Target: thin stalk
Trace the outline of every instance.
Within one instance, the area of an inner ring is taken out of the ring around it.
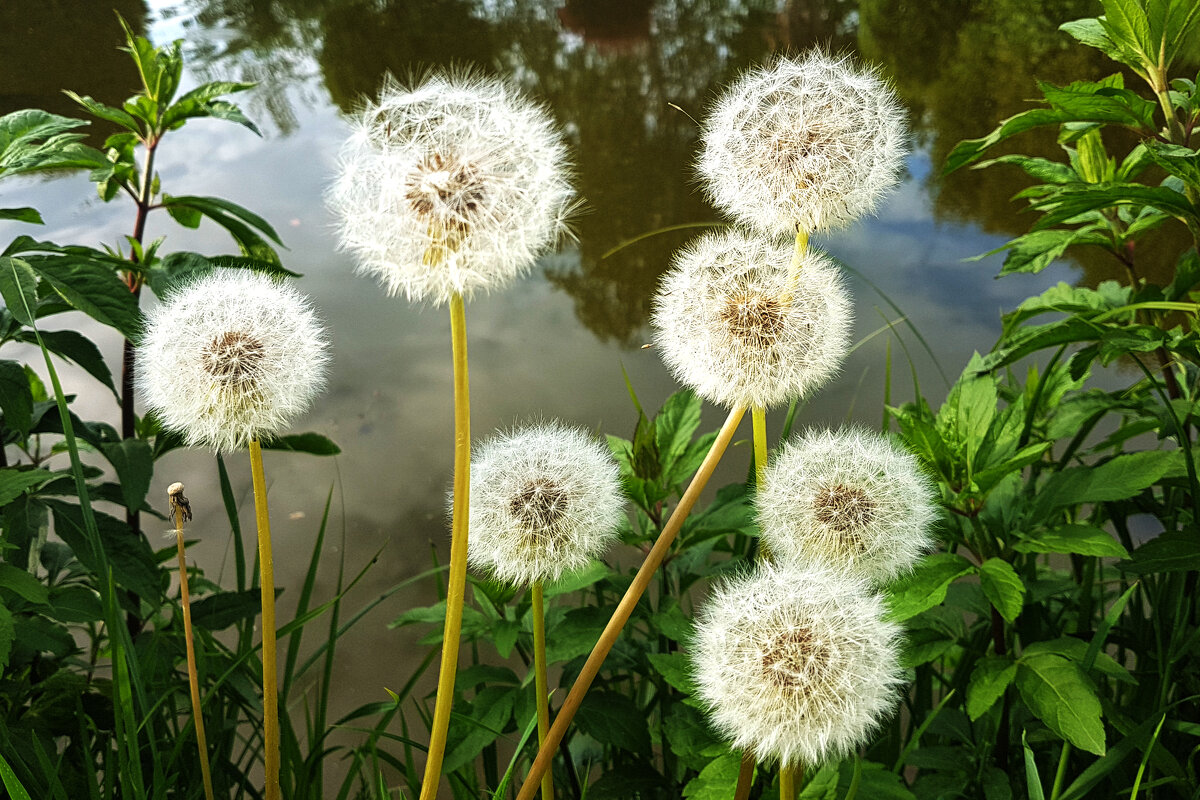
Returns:
[[[1050,795],[1050,800],[1057,800],[1061,794],[1066,774],[1067,767],[1072,746],[1069,742],[1064,741]]]
[[[761,490],[764,484],[768,455],[766,428],[765,407],[755,406],[751,408],[753,429],[753,443],[755,467],[755,488]]]
[[[547,671],[545,639],[544,602],[543,586],[541,581],[535,581],[532,585],[533,637],[534,645],[535,688],[537,703],[538,735],[539,748],[544,744],[550,728]],[[543,800],[554,800],[553,770],[547,770],[542,779],[541,787]]]
[[[748,749],[743,752],[734,799],[735,800],[748,800],[753,783],[756,763],[756,759],[752,751]]]
[[[746,410],[744,406],[739,405],[731,411],[707,455],[617,607],[579,674],[552,725],[546,740],[542,745],[519,792],[517,800],[533,800],[542,776],[548,769],[555,750],[563,738],[587,691],[621,631],[661,563],[733,436]]]
[[[797,794],[796,768],[791,766],[781,766],[779,773],[780,790],[779,795],[780,800],[796,800]]]
[[[279,779],[280,761],[276,644],[275,598],[268,504],[260,443],[255,439],[250,442],[249,447],[258,536],[262,619],[263,721],[265,788],[265,800],[281,800]]]
[[[200,765],[206,800],[215,800],[207,751],[206,735],[202,713],[192,627],[190,605],[189,583],[183,534],[184,517],[186,512],[184,504],[178,504],[174,511],[177,550],[179,559],[181,603],[190,692]]]
[[[454,691],[465,589],[468,527],[470,450],[470,427],[465,309],[462,296],[456,293],[450,303],[454,391],[455,437],[450,569],[448,581],[442,654],[434,716],[432,722],[429,747],[420,796],[420,800],[434,800],[438,791]]]

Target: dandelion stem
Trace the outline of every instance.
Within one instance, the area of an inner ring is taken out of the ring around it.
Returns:
[[[206,735],[202,713],[193,638],[185,547],[183,535],[184,509],[180,507],[175,509],[176,538],[180,575],[181,604],[190,692],[200,765],[206,800],[214,800],[214,794],[207,751]]]
[[[654,575],[732,438],[745,412],[745,406],[739,404],[729,414],[710,450],[627,590],[576,679],[534,761],[516,800],[533,800],[542,776],[548,769],[553,756],[582,700],[621,631]]]
[[[275,597],[273,571],[273,561],[267,496],[260,442],[254,438],[249,445],[258,537],[262,619],[263,715],[265,794],[266,800],[281,800],[279,777],[280,760],[276,650]]]
[[[764,484],[768,453],[767,445],[765,407],[755,406],[751,408],[753,428],[753,444],[755,464],[755,483],[756,489],[760,489]]]
[[[752,750],[748,749],[743,752],[740,766],[738,780],[735,793],[734,800],[748,800],[755,772],[756,760]]]
[[[544,601],[543,585],[540,580],[532,583],[532,598],[535,680],[535,689],[537,701],[538,735],[539,748],[543,745],[549,732],[550,725],[548,700],[549,694],[548,685],[545,640]],[[543,776],[541,786],[543,800],[553,800],[554,792],[552,770],[547,770]]]
[[[450,302],[454,392],[455,437],[450,569],[447,593],[442,655],[434,714],[420,800],[432,800],[437,796],[454,692],[466,579],[470,456],[470,427],[465,309],[462,295],[456,292]]]
[[[796,800],[797,794],[796,768],[792,766],[781,766],[779,774],[780,789],[779,796],[780,800]]]

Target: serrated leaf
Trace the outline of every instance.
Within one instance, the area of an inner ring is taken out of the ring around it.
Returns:
[[[889,618],[895,621],[904,621],[944,601],[948,585],[958,578],[975,571],[975,566],[960,555],[949,553],[938,553],[927,557],[917,564],[913,572],[892,583],[887,590],[887,601],[889,608]]]
[[[2,468],[0,472],[0,506],[6,505],[28,490],[42,485],[60,476],[45,469],[32,469]]]
[[[656,670],[669,685],[688,696],[695,695],[696,689],[692,675],[693,669],[690,658],[686,654],[678,652],[674,653],[648,653],[647,658]]]
[[[1115,42],[1111,39],[1098,19],[1094,18],[1085,18],[1063,23],[1058,28],[1067,33],[1083,44],[1100,50],[1114,60],[1119,60],[1120,51]]]
[[[683,796],[689,800],[728,800],[732,795],[732,789],[736,784],[740,770],[741,754],[729,752],[711,761],[690,781],[683,787]]]
[[[1181,457],[1181,451],[1168,451],[1164,450],[1132,453],[1120,455],[1100,465],[1069,468],[1053,475],[1041,488],[1035,502],[1034,518],[1040,518],[1056,507],[1092,502],[1119,500],[1135,496],[1158,481]]]
[[[1017,664],[1008,657],[998,656],[989,656],[980,659],[972,672],[967,689],[967,714],[971,721],[977,720],[995,704],[1014,680],[1017,672]]]
[[[153,553],[144,537],[135,535],[126,523],[102,512],[93,512],[103,546],[116,583],[122,587],[131,590],[151,603],[157,603],[162,594],[162,576]],[[43,500],[53,515],[55,532],[72,550],[81,563],[95,575],[102,575],[101,560],[93,551],[87,535],[79,506],[55,500]]]
[[[36,304],[37,292],[37,275],[26,260],[0,256],[0,295],[13,318],[24,325],[34,325],[33,310]]]
[[[1025,591],[1024,585],[1008,562],[998,558],[989,558],[979,568],[981,587],[989,600],[1005,620],[1012,622],[1018,617],[1022,609]]]
[[[469,718],[457,717],[451,727],[451,731],[466,729],[462,739],[448,747],[443,766],[445,772],[451,772],[473,761],[485,747],[499,738],[512,715],[514,695],[507,687],[488,687],[479,692],[472,704]]]
[[[1094,689],[1076,664],[1058,655],[1047,653],[1038,653],[1019,660],[1016,684],[1026,704],[1032,713],[1044,722],[1055,734],[1079,748],[1099,756],[1105,754],[1105,736],[1100,704]]]
[[[0,589],[6,590],[35,605],[47,605],[49,598],[48,587],[30,573],[24,570],[9,564],[0,564]]]
[[[150,444],[142,439],[130,438],[102,446],[101,450],[115,469],[122,491],[123,500],[127,509],[136,510],[142,507],[150,486],[153,470],[154,460]]]
[[[651,742],[646,715],[630,697],[618,692],[593,690],[586,695],[576,714],[576,722],[580,730],[603,744],[634,753],[645,753],[650,750]]]
[[[593,560],[586,566],[572,572],[565,574],[557,580],[544,585],[544,597],[549,598],[569,593],[583,590],[592,586],[611,572],[610,568],[602,562]]]
[[[609,614],[604,610],[594,606],[584,606],[569,610],[561,621],[551,626],[547,632],[547,660],[552,663],[562,663],[590,652],[595,645],[608,622]]]
[[[28,257],[25,262],[72,307],[85,313],[102,323],[115,328],[128,339],[136,339],[141,333],[141,315],[136,298],[125,284],[105,265],[66,255],[50,255]]]
[[[1138,183],[1114,182],[1094,185],[1075,185],[1059,189],[1052,194],[1031,204],[1034,209],[1044,212],[1042,217],[1032,226],[1036,230],[1050,228],[1068,221],[1088,211],[1128,205],[1137,206],[1150,206],[1178,218],[1186,223],[1194,222],[1197,218],[1197,209],[1182,193],[1166,186],[1148,186]]]
[[[1017,543],[1014,547],[1016,551],[1024,553],[1058,553],[1100,557],[1115,557],[1128,558],[1128,551],[1109,533],[1093,526],[1072,523],[1053,530],[1039,532],[1028,537]]]
[[[662,473],[668,484],[675,484],[688,476],[674,474],[674,466],[685,453],[700,422],[701,401],[692,391],[684,389],[671,395],[657,414],[654,421],[655,437]]]
[[[1145,62],[1155,61],[1149,57],[1151,53],[1157,54],[1158,47],[1151,41],[1149,24],[1144,8],[1135,0],[1102,0],[1105,16],[1101,23],[1109,37],[1118,45],[1136,55]],[[1140,66],[1144,68],[1144,64],[1135,63],[1130,66]]]
[[[111,373],[99,350],[93,342],[85,336],[73,330],[61,330],[59,331],[41,331],[41,338],[49,351],[75,363],[106,386],[116,395],[117,393]],[[27,332],[18,338],[30,344],[36,344],[36,339],[31,332]]]
[[[33,399],[31,390],[24,367],[15,361],[3,360],[0,364],[0,410],[4,417],[4,424],[9,428],[20,433],[23,438],[28,435],[32,422]]]
[[[1193,533],[1162,533],[1134,550],[1130,559],[1119,563],[1118,567],[1128,574],[1146,574],[1200,570],[1200,538]]]

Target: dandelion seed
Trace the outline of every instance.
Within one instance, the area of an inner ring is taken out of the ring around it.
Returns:
[[[777,559],[817,565],[855,573],[879,585],[910,569],[917,558],[933,544],[928,530],[935,513],[930,483],[923,475],[914,456],[880,435],[857,428],[833,432],[812,430],[796,438],[782,447],[755,499],[761,535],[767,550]]]
[[[329,345],[308,301],[293,289],[260,274],[241,271],[219,271],[179,288],[148,314],[144,336],[138,348],[138,386],[149,410],[154,412],[166,428],[182,433],[188,444],[228,452],[284,431],[294,417],[306,410],[323,385]]]
[[[857,67],[848,59],[813,50],[797,59],[780,57],[768,65],[745,73],[717,100],[702,130],[703,150],[697,167],[712,203],[741,223],[777,235],[794,235],[797,229],[808,232],[839,228],[872,211],[896,183],[907,151],[904,110],[890,87],[873,71]]]
[[[472,74],[433,74],[413,89],[388,81],[378,98],[355,117],[352,133],[342,150],[338,174],[327,201],[339,221],[342,247],[354,253],[363,272],[379,278],[390,294],[443,305],[457,293],[468,299],[474,292],[498,287],[529,270],[536,258],[563,236],[573,194],[569,181],[565,147],[547,111],[507,84]]]
[[[655,343],[675,377],[707,399],[730,408],[737,404],[767,408],[806,395],[835,376],[847,350],[852,308],[838,271],[823,254],[810,249],[803,253],[798,280],[789,275],[793,249],[752,233],[732,230],[701,236],[678,254],[655,299],[652,322],[656,330]]]
[[[555,580],[566,572],[583,567],[616,539],[616,532],[624,510],[617,466],[605,447],[581,431],[555,423],[538,425],[499,435],[478,446],[472,461],[468,553],[469,564],[501,580],[522,585]]]
[[[785,767],[815,768],[827,760],[844,756],[863,743],[893,708],[900,679],[897,652],[898,625],[883,620],[881,598],[868,592],[864,583],[825,569],[761,564],[753,574],[732,580],[714,591],[700,615],[691,654],[699,697],[707,704],[711,720],[735,748],[751,751],[759,761],[777,760]]]

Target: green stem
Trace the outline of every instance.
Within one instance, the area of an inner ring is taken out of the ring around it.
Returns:
[[[753,429],[753,444],[755,463],[755,471],[756,489],[760,489],[764,486],[765,473],[767,466],[768,453],[766,429],[765,409],[759,406],[755,406],[751,408]]]
[[[614,612],[579,674],[552,725],[546,740],[542,745],[519,792],[517,800],[532,800],[542,776],[549,768],[553,755],[590,686],[620,633],[664,558],[733,436],[746,409],[739,405],[731,411],[704,460]]]
[[[470,426],[465,308],[462,296],[456,293],[450,303],[452,350],[454,381],[454,410],[455,432],[453,493],[451,529],[451,554],[447,593],[442,655],[430,742],[420,796],[420,800],[432,800],[437,796],[454,693],[465,591],[468,525],[470,453]]]
[[[261,607],[262,611],[263,721],[265,794],[266,800],[281,800],[279,779],[280,758],[276,646],[275,598],[273,571],[273,560],[267,495],[260,442],[252,439],[249,445],[258,536]]]
[[[549,708],[549,697],[545,643],[544,597],[542,581],[535,581],[532,585],[532,598],[535,682],[537,704],[538,734],[539,748],[544,744],[550,729]],[[543,800],[554,800],[553,770],[547,770],[542,779],[541,787]]]
[[[191,619],[188,571],[186,563],[183,530],[184,510],[180,508],[175,511],[176,538],[180,575],[180,601],[184,628],[186,655],[194,726],[196,733],[197,745],[202,777],[206,800],[215,800],[211,776],[204,723],[202,712]]]
[[[1062,790],[1065,779],[1069,757],[1072,747],[1069,742],[1064,741],[1050,795],[1050,800],[1057,800]]]

